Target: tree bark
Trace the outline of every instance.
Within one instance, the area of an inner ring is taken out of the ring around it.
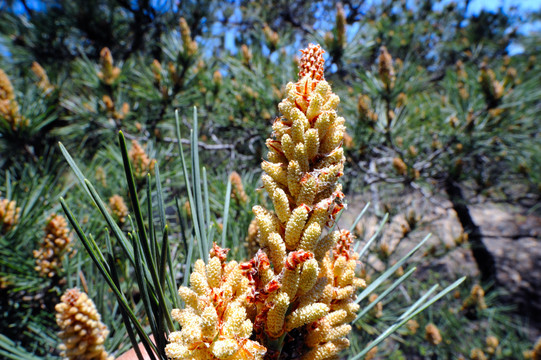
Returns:
[[[496,276],[496,265],[494,257],[488,250],[483,241],[482,232],[478,225],[474,222],[461,189],[457,183],[451,178],[445,179],[445,190],[451,202],[465,233],[468,233],[468,240],[471,246],[472,253],[480,272],[482,283],[488,283],[495,284],[497,279]]]

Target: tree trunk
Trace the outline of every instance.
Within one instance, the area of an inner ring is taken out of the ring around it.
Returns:
[[[445,189],[465,233],[468,233],[468,240],[471,246],[472,253],[480,272],[482,282],[496,284],[496,266],[494,257],[488,250],[483,241],[483,237],[480,228],[475,223],[471,215],[460,187],[452,178],[445,179]]]

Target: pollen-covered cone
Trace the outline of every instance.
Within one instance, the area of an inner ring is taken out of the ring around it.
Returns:
[[[181,36],[183,43],[183,48],[186,54],[190,56],[192,56],[197,52],[198,46],[196,42],[192,39],[191,35],[191,31],[189,26],[185,18],[181,17],[179,21]]]
[[[321,273],[323,276],[318,279],[318,283],[311,291],[301,298],[301,304],[315,301],[329,306],[329,313],[307,328],[307,335],[304,343],[311,349],[302,359],[316,360],[334,358],[343,348],[348,347],[346,337],[352,329],[348,323],[355,319],[359,306],[355,301],[357,288],[365,286],[365,281],[355,276],[355,272],[358,256],[351,248],[353,237],[349,231],[343,230],[339,233],[339,238],[332,250],[332,257],[329,251],[323,260]]]
[[[58,334],[63,343],[59,346],[64,358],[70,360],[111,360],[115,358],[109,355],[105,350],[103,345],[108,334],[107,328],[101,321],[101,317],[91,299],[83,292],[75,288],[66,291],[61,298],[61,303],[56,305],[56,321],[61,330]]]
[[[483,310],[488,309],[485,300],[485,293],[483,288],[479,284],[475,284],[472,288],[470,294],[464,301],[462,306],[462,310]]]
[[[31,69],[32,71],[38,79],[38,83],[37,84],[40,89],[46,94],[48,94],[52,91],[54,90],[54,86],[50,83],[49,79],[45,70],[39,63],[34,61],[32,64]]]
[[[345,120],[337,116],[335,110],[339,102],[338,96],[332,93],[330,86],[323,78],[323,50],[318,46],[310,45],[303,53],[299,66],[299,82],[287,84],[287,97],[278,105],[283,116],[277,119],[273,126],[273,138],[267,139],[268,153],[268,161],[263,162],[262,167],[265,173],[262,177],[264,187],[273,201],[275,214],[259,206],[253,208],[260,231],[260,246],[267,251],[276,274],[284,268],[286,256],[300,250],[309,253],[319,261],[333,245],[329,239],[321,238],[322,230],[334,219],[334,215],[342,208],[341,201],[343,197],[338,179],[342,175],[344,159],[343,150],[341,146],[345,129]],[[298,256],[293,256],[294,268],[300,269],[305,260],[298,262]]]
[[[249,199],[244,189],[244,188],[241,177],[236,171],[233,171],[229,176],[230,181],[232,185],[232,189],[231,196],[235,199],[237,203],[241,204],[245,204]]]
[[[20,211],[20,207],[17,207],[16,202],[4,198],[0,198],[0,233],[6,233],[15,227],[19,221]]]
[[[151,160],[148,156],[143,148],[136,140],[132,140],[132,147],[129,153],[130,160],[133,168],[134,175],[137,179],[141,179],[145,177],[149,172],[153,172],[155,164],[155,160]]]
[[[120,224],[124,224],[128,215],[128,209],[124,200],[122,196],[115,194],[109,198],[109,207],[112,213]]]
[[[254,322],[257,338],[265,344],[278,343],[270,340],[279,338],[286,333],[302,332],[325,319],[333,311],[330,300],[320,296],[328,281],[324,271],[326,256],[340,238],[338,230],[326,234],[326,227],[332,225],[336,214],[343,208],[341,186],[337,181],[343,173],[344,155],[342,145],[346,121],[335,113],[340,100],[331,90],[323,75],[324,60],[321,46],[311,44],[303,53],[299,66],[299,81],[287,85],[285,99],[278,105],[282,116],[274,122],[272,137],[267,139],[268,159],[261,164],[264,171],[262,182],[274,205],[274,213],[259,205],[253,208],[259,231],[258,237],[261,250],[246,267],[252,270],[256,295],[254,301],[258,315]],[[340,335],[321,342],[326,347],[310,358],[323,359],[332,357],[349,344],[345,337],[350,329],[340,328]],[[285,344],[281,350],[283,354],[303,355],[303,335],[286,337]],[[264,259],[269,259],[271,276],[265,272]],[[345,300],[350,295],[348,287],[337,301]],[[342,278],[340,283],[352,285]]]
[[[5,72],[0,68],[0,118],[3,118],[6,122],[10,124],[13,130],[15,130],[21,125],[26,125],[27,120],[22,117],[19,111],[19,105],[16,100],[15,96],[15,92],[10,80]]]
[[[41,276],[48,277],[53,277],[62,271],[62,262],[65,256],[72,252],[71,239],[67,222],[63,216],[59,215],[52,215],[48,221],[45,230],[45,236],[38,250],[34,250],[33,254],[36,261],[36,265],[35,269]]]
[[[215,245],[210,253],[208,265],[201,260],[196,261],[193,272],[190,277],[190,287],[180,287],[179,294],[186,304],[185,310],[176,309],[172,310],[172,317],[182,325],[181,331],[172,332],[169,336],[169,343],[165,349],[167,355],[171,360],[190,359],[223,359],[227,360],[256,359],[263,359],[267,349],[257,342],[249,339],[253,330],[252,322],[247,318],[246,307],[246,300],[251,290],[248,279],[244,277],[238,263],[234,261],[225,262],[227,251]]]
[[[379,63],[379,72],[380,78],[384,85],[387,90],[389,90],[393,88],[395,80],[395,73],[393,65],[393,60],[386,47],[382,46],[380,49],[380,54],[378,59]]]
[[[438,328],[433,323],[429,323],[425,328],[425,338],[430,344],[434,345],[438,345],[442,341],[442,337]]]
[[[119,67],[114,66],[113,62],[113,58],[110,49],[106,47],[100,51],[100,58],[101,68],[97,75],[98,75],[98,78],[108,85],[112,85],[117,79],[120,76],[121,70]]]

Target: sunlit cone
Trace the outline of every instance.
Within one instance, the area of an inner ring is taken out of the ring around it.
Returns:
[[[188,217],[190,217],[192,216],[191,205],[190,207],[190,203],[188,200],[185,202],[183,207],[185,212]]]
[[[256,300],[257,313],[261,314],[255,322],[255,327],[264,329],[264,334],[258,334],[258,339],[277,338],[295,331],[310,331],[305,343],[310,348],[303,358],[308,359],[322,359],[335,356],[337,350],[349,346],[346,338],[351,328],[347,323],[353,319],[359,306],[353,302],[356,288],[365,284],[354,275],[357,258],[348,245],[354,240],[349,232],[335,231],[326,235],[322,232],[326,227],[332,225],[335,215],[343,208],[341,186],[337,181],[343,172],[344,156],[342,146],[345,129],[345,120],[335,114],[340,99],[332,91],[323,74],[324,66],[323,51],[318,45],[310,45],[303,53],[299,66],[299,79],[297,83],[288,83],[286,90],[286,98],[278,105],[282,116],[276,120],[273,126],[273,137],[267,140],[269,162],[264,160],[262,167],[265,173],[262,177],[264,188],[272,200],[275,212],[269,211],[260,206],[253,207],[258,223],[260,245],[274,272],[269,283],[258,279],[261,290],[276,282],[275,292],[264,298]],[[284,347],[301,347],[293,341]],[[251,262],[254,266],[259,262],[255,257]],[[334,256],[330,257],[330,251],[334,252]],[[284,312],[288,308],[289,316]]]
[[[473,360],[487,360],[487,356],[485,354],[482,349],[476,348],[475,348],[471,350],[470,355],[470,359]]]
[[[121,70],[119,67],[114,66],[113,59],[110,49],[106,47],[101,50],[100,55],[100,66],[101,64],[100,70],[98,73],[98,78],[108,85],[112,85],[118,78],[120,76]]]
[[[336,109],[340,101],[324,78],[323,50],[317,45],[310,45],[303,53],[299,66],[299,80],[288,84],[285,97],[279,105],[281,116],[274,122],[272,136],[266,142],[268,153],[262,164],[262,183],[274,206],[274,212],[259,205],[253,207],[255,221],[250,226],[247,241],[251,249],[256,238],[259,248],[253,258],[240,264],[225,262],[225,251],[215,246],[206,265],[198,259],[190,278],[191,288],[182,288],[178,291],[188,306],[183,310],[174,310],[173,315],[183,326],[183,331],[170,334],[167,354],[174,359],[197,358],[242,359],[254,358],[276,359],[277,354],[292,354],[306,360],[334,359],[341,351],[349,346],[348,335],[351,330],[349,323],[354,319],[359,308],[355,301],[357,289],[366,285],[355,273],[359,255],[352,250],[353,236],[347,231],[328,231],[344,206],[342,188],[338,181],[343,174],[344,152],[342,146],[345,130],[345,119],[336,115]],[[228,319],[229,310],[235,312],[235,321]],[[247,356],[243,358],[236,355],[240,351],[248,351]],[[212,320],[203,319],[207,311]],[[246,350],[242,344],[248,344],[252,350]],[[224,311],[223,306],[233,309]]]
[[[373,360],[375,357],[378,351],[378,347],[376,346],[373,348],[365,355],[364,360]]]
[[[358,99],[357,108],[359,115],[361,121],[365,122],[372,123],[377,121],[377,115],[370,107],[370,99],[367,95],[361,94]]]
[[[396,105],[398,107],[402,107],[406,105],[408,100],[407,95],[403,92],[402,92],[397,96]]]
[[[103,95],[102,100],[104,104],[106,111],[112,113],[114,110],[114,103],[112,99],[109,95]]]
[[[182,78],[177,70],[177,66],[172,62],[169,62],[167,67],[168,73],[170,78],[174,84],[179,85],[182,83]],[[163,86],[162,89],[162,95],[167,95],[167,87]]]
[[[358,256],[351,248],[353,238],[349,231],[342,230],[331,251],[326,254],[321,264],[321,276],[311,291],[301,298],[301,303],[308,302],[313,299],[329,306],[329,313],[307,328],[307,336],[305,342],[313,351],[335,341],[344,341],[351,330],[351,326],[347,324],[355,319],[359,306],[354,302],[357,288],[365,286],[365,281],[355,276],[355,272]]]
[[[152,71],[155,83],[159,84],[161,81],[162,77],[162,73],[163,69],[161,64],[158,59],[154,59],[151,65],[151,71]]]
[[[475,284],[472,288],[469,296],[464,301],[462,306],[462,310],[470,310],[474,309],[481,310],[485,310],[487,307],[484,297],[485,293],[483,289],[479,284]]]
[[[246,65],[249,65],[251,61],[253,56],[251,51],[249,47],[245,44],[244,43],[241,47],[241,51],[243,63]]]
[[[45,70],[39,63],[34,61],[32,64],[31,69],[38,79],[38,83],[37,84],[39,88],[43,91],[43,93],[47,95],[53,91],[55,87],[50,83],[49,79]]]
[[[499,341],[497,337],[493,336],[488,336],[485,341],[486,345],[486,351],[489,355],[493,355],[495,354],[497,350],[499,345]]]
[[[1,69],[0,70],[0,99],[3,100],[14,100],[15,96],[14,89],[6,73]]]
[[[116,220],[121,224],[124,224],[128,215],[128,209],[124,200],[122,196],[115,194],[109,198],[109,207]]]
[[[247,317],[246,307],[248,296],[252,293],[248,278],[242,276],[242,269],[236,261],[225,262],[228,250],[220,248],[215,243],[206,266],[202,260],[198,260],[194,266],[194,271],[190,277],[190,287],[180,287],[179,294],[186,304],[185,309],[173,309],[172,314],[173,318],[181,324],[182,330],[169,333],[169,343],[164,350],[171,360],[190,359],[263,359],[267,349],[257,342],[250,339],[253,331],[253,324]]]
[[[69,255],[73,252],[72,247],[72,240],[66,219],[60,215],[52,215],[48,220],[45,229],[45,236],[38,250],[34,250],[33,254],[36,261],[36,265],[35,269],[41,276],[51,278],[62,273],[62,263],[65,256]]]
[[[541,360],[541,336],[536,342],[532,351],[531,352],[531,359],[534,360]]]
[[[232,186],[232,192],[231,194],[234,199],[240,204],[246,204],[248,201],[248,197],[244,189],[244,188],[241,177],[240,176],[236,171],[234,171],[230,174],[229,178],[231,182]]]
[[[272,51],[276,50],[276,49],[278,45],[279,37],[278,33],[274,31],[266,24],[265,24],[263,28],[263,32],[265,36],[265,38],[270,49]]]
[[[124,102],[121,107],[119,111],[114,111],[113,116],[115,119],[122,120],[127,116],[130,111],[130,106],[128,103]]]
[[[458,60],[455,65],[457,75],[459,79],[463,83],[464,80],[467,79],[468,76],[466,72],[464,67],[464,63],[460,60]]]
[[[517,78],[517,74],[518,74],[516,69],[512,67],[510,67],[506,70],[506,74],[504,80],[504,87],[509,85],[514,86],[516,83]]]
[[[213,81],[216,87],[220,87],[221,86],[223,81],[223,77],[220,71],[218,70],[216,70],[213,75]]]
[[[412,319],[406,323],[406,326],[410,333],[412,335],[416,334],[417,331],[420,326],[418,322],[416,320]]]
[[[371,313],[375,318],[379,318],[383,316],[383,304],[380,302],[378,302],[372,310]],[[372,303],[377,299],[378,295],[379,294],[373,293],[371,294],[370,295],[368,300],[370,304],[371,303]]]
[[[183,49],[185,53],[189,56],[194,56],[198,49],[198,44],[192,39],[191,32],[190,28],[185,18],[181,17],[179,20],[179,24],[182,42],[183,42]]]
[[[393,60],[386,47],[382,46],[380,49],[380,54],[378,60],[379,67],[378,68],[380,79],[384,85],[387,90],[391,90],[394,86],[395,78],[395,73],[393,65]]]
[[[438,345],[442,341],[442,337],[439,330],[434,324],[430,323],[425,328],[425,338],[430,344],[434,345]]]
[[[137,179],[141,179],[145,177],[147,173],[152,173],[155,165],[155,160],[150,160],[144,149],[142,147],[136,140],[132,140],[132,147],[129,152],[129,156],[133,169],[134,175]]]
[[[456,129],[459,125],[459,119],[455,116],[451,116],[449,119],[449,123],[453,129]]]
[[[62,342],[59,348],[63,357],[68,360],[113,360],[114,357],[108,355],[104,348],[104,343],[109,332],[106,327],[101,321],[101,317],[96,308],[92,300],[83,292],[76,288],[67,290],[62,296],[60,303],[56,305],[56,321],[60,329],[58,335]]]
[[[398,174],[404,176],[407,174],[407,166],[401,158],[396,157],[395,159],[394,157],[392,163],[393,167]]]
[[[16,206],[16,202],[4,198],[0,198],[0,233],[4,234],[11,230],[18,224],[21,208]]]
[[[17,130],[21,126],[28,124],[28,120],[22,117],[19,110],[19,105],[17,101],[15,96],[15,92],[10,80],[5,72],[0,68],[0,117],[4,118],[7,123],[11,125],[12,130]]]

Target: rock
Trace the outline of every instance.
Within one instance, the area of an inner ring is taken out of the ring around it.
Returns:
[[[477,223],[481,228],[487,248],[496,258],[498,287],[504,291],[502,300],[516,305],[519,312],[528,316],[541,330],[541,241],[539,237],[541,233],[541,218],[533,215],[524,215],[518,208],[504,207],[489,203],[472,207],[472,215]]]
[[[484,243],[496,259],[498,289],[502,294],[501,302],[515,306],[518,313],[529,318],[534,326],[541,330],[541,217],[525,213],[524,209],[487,202],[477,205],[471,206],[470,210],[475,222],[481,228]],[[430,201],[417,194],[403,194],[398,198],[393,199],[396,204],[409,204],[398,209],[396,215],[392,216],[376,246],[386,242],[392,254],[389,263],[391,264],[409,251],[428,233],[432,233],[432,237],[414,259],[421,261],[418,267],[417,278],[422,279],[428,278],[430,271],[435,271],[445,280],[452,281],[462,276],[477,277],[479,273],[474,259],[468,246],[455,243],[462,233],[462,228],[450,203],[444,199]],[[367,201],[361,198],[350,197],[351,201],[346,213],[342,216],[339,226],[348,229]],[[359,227],[364,232],[360,239],[361,245],[376,231],[379,222],[375,216],[369,212],[362,219]],[[405,215],[413,208],[420,216],[419,226],[404,238],[401,226],[406,223]],[[368,260],[377,272],[386,266],[375,256],[370,256]],[[421,257],[428,252],[430,256]]]

